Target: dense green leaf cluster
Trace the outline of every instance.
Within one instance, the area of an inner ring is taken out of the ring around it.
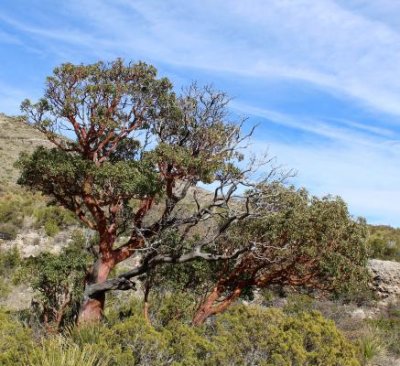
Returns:
[[[280,284],[297,285],[342,293],[347,293],[350,287],[356,283],[358,287],[367,286],[368,276],[365,268],[368,257],[368,252],[366,244],[367,228],[364,220],[360,219],[355,220],[350,216],[347,206],[343,200],[338,197],[328,197],[319,198],[311,195],[304,189],[297,190],[293,187],[287,187],[281,185],[262,187],[268,191],[253,203],[260,214],[260,218],[252,219],[234,229],[231,235],[234,243],[239,246],[241,242],[254,242],[254,254],[249,253],[249,265],[242,270],[244,278],[254,271],[255,266],[265,264],[256,274],[262,284],[263,279],[270,279],[265,285],[276,283]]]

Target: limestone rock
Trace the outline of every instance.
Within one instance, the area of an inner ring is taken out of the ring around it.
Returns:
[[[373,259],[368,262],[368,267],[372,275],[372,285],[377,294],[380,299],[387,301],[400,301],[400,263],[393,261],[388,261]]]

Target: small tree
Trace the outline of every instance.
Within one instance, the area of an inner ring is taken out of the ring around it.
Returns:
[[[237,250],[244,245],[251,245],[251,250],[246,251],[237,258],[226,261],[219,273],[214,275],[214,283],[198,308],[193,320],[196,325],[202,324],[209,316],[222,312],[249,288],[256,287],[264,287],[272,285],[302,287],[339,293],[354,289],[355,284],[360,289],[367,289],[368,280],[366,268],[367,257],[366,240],[367,227],[363,219],[353,220],[349,215],[346,204],[339,198],[325,197],[321,199],[309,195],[307,191],[272,184],[258,187],[257,193],[251,200],[253,216],[234,226],[220,240],[230,247],[230,251]]]
[[[19,275],[19,279],[29,277],[30,284],[37,294],[32,301],[32,309],[35,314],[45,326],[48,331],[58,331],[62,327],[69,324],[74,321],[78,312],[82,295],[84,279],[86,274],[86,270],[91,260],[90,256],[85,249],[86,240],[81,232],[77,231],[73,233],[71,242],[63,249],[60,254],[42,253],[36,257],[30,257],[20,271]]]
[[[39,147],[31,156],[23,155],[18,162],[23,172],[18,182],[53,197],[56,203],[72,211],[83,224],[97,232],[99,240],[95,249],[95,262],[87,279],[80,314],[80,321],[100,320],[105,300],[105,292],[114,289],[130,289],[135,286],[131,279],[162,263],[182,263],[198,259],[210,261],[237,257],[249,248],[243,245],[227,254],[224,245],[216,246],[216,241],[233,223],[244,219],[250,215],[249,206],[250,194],[239,205],[232,202],[240,185],[250,187],[249,176],[252,172],[252,168],[238,169],[238,163],[243,157],[239,150],[248,136],[241,136],[241,123],[230,122],[226,106],[229,100],[224,93],[192,85],[178,98],[173,91],[171,83],[165,78],[157,79],[155,69],[143,63],[126,65],[119,59],[111,63],[100,62],[92,65],[80,65],[64,64],[54,70],[53,76],[47,78],[45,95],[36,105],[27,100],[22,103],[22,108],[31,124],[44,133],[55,146],[52,150]],[[115,266],[139,252],[142,259],[138,266],[114,279],[109,279],[110,272]],[[199,182],[216,184],[215,192],[202,202],[194,188]],[[278,178],[276,170],[271,168],[268,179]],[[190,206],[184,199],[189,196],[193,197]]]

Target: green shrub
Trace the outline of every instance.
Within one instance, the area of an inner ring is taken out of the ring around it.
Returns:
[[[396,229],[389,226],[371,226],[369,227],[371,235],[368,240],[368,244],[370,251],[370,257],[379,259],[400,261],[400,229]]]
[[[95,346],[107,355],[111,355],[110,365],[164,365],[168,364],[177,366],[260,365],[276,366],[283,365],[303,365],[346,366],[359,365],[357,349],[340,334],[333,322],[325,319],[317,312],[301,312],[291,317],[278,309],[249,306],[235,306],[223,314],[217,316],[214,321],[202,327],[193,327],[180,320],[170,319],[164,326],[160,320],[156,321],[159,326],[154,327],[147,323],[143,316],[138,313],[108,326],[99,325],[70,329],[69,339],[81,348],[88,344]],[[138,301],[134,301],[133,307],[137,310]]]
[[[232,365],[242,365],[251,364],[276,366],[283,365],[339,365],[343,366],[350,365],[359,365],[356,355],[356,348],[347,341],[336,328],[333,322],[325,319],[318,312],[300,313],[295,316],[288,316],[278,309],[263,309],[256,307],[237,306],[216,318],[215,333],[211,338],[218,350],[214,356],[214,364],[223,365],[228,363]]]
[[[9,188],[0,194],[0,223],[10,223],[18,227],[22,225],[24,217],[32,215],[34,208],[43,204],[43,198],[41,195],[32,193],[21,189]]]
[[[4,311],[5,310],[0,309],[0,365],[5,366],[10,366],[21,365],[21,360],[32,351],[32,336],[31,332],[15,319]]]
[[[61,229],[73,224],[76,222],[72,213],[69,211],[59,206],[48,206],[39,208],[34,212],[35,220],[36,218],[35,225],[36,228],[44,227],[46,235],[51,236],[55,236]]]
[[[0,248],[0,275],[3,276],[7,275],[11,270],[16,268],[17,266],[21,264],[21,257],[17,247],[14,247],[9,250],[1,250]]]
[[[50,221],[46,221],[44,225],[45,232],[47,236],[54,237],[60,230],[60,228],[57,223],[53,220],[48,220]]]
[[[307,295],[303,294],[290,294],[292,295],[288,296],[287,303],[283,309],[285,313],[290,314],[296,314],[310,311],[314,309],[314,299],[311,297]]]
[[[6,195],[1,197],[0,202],[0,223],[7,223],[12,224],[15,226],[21,226],[23,221],[23,214],[21,211],[21,200],[18,198],[8,196],[10,195]]]
[[[83,292],[84,279],[87,267],[90,262],[89,254],[85,251],[84,247],[85,239],[80,231],[73,232],[71,243],[61,251],[59,255],[47,253],[42,253],[36,257],[28,259],[19,274],[19,279],[29,278],[32,288],[38,292],[35,301],[38,305],[37,309],[40,313],[40,317],[45,323],[60,327],[73,321],[78,311]]]
[[[110,328],[100,325],[89,325],[85,327],[73,328],[69,330],[70,339],[81,348],[86,345],[90,345],[106,355],[111,355],[109,365],[165,365],[170,357],[170,353],[168,349],[168,339],[163,332],[159,332],[149,325],[141,315],[135,315],[115,324]]]
[[[387,345],[388,351],[400,357],[400,306],[398,305],[396,306],[392,306],[388,309],[388,313],[386,316],[382,316],[376,320],[370,320],[369,323],[376,328],[378,332],[380,332],[381,339],[384,339]]]
[[[0,298],[6,297],[10,291],[10,282],[13,278],[16,269],[21,263],[21,259],[20,254],[17,248],[14,247],[9,250],[4,250],[0,249]]]

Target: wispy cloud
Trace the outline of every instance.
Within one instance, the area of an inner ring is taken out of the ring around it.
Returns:
[[[239,85],[233,108],[263,121],[263,132],[253,149],[261,149],[268,143],[281,162],[299,170],[298,182],[309,187],[316,193],[342,194],[349,202],[355,213],[373,217],[377,221],[400,225],[399,200],[400,174],[398,169],[400,158],[400,85],[398,81],[400,73],[400,4],[391,0],[372,1],[364,0],[248,0],[195,0],[191,1],[177,0],[71,0],[56,7],[51,0],[43,0],[34,7],[26,6],[15,12],[4,6],[0,12],[0,43],[51,54],[53,62],[90,62],[99,58],[124,57],[128,59],[142,59],[166,67],[176,80],[198,79],[200,74],[220,81],[222,85]],[[40,93],[42,85],[18,85],[10,88],[10,79],[0,85],[0,111],[11,112],[27,94],[25,87],[34,93]],[[285,102],[293,104],[297,96],[286,87],[275,105],[263,96],[277,97],[274,85],[290,85],[302,97],[305,90],[313,90],[313,94],[293,111],[287,110]],[[267,129],[273,125],[292,136],[286,139],[270,138]],[[312,112],[314,105],[321,101],[314,95],[325,94],[322,112]],[[258,96],[254,102],[248,99],[246,95]],[[344,105],[346,110],[338,111]]]
[[[48,28],[45,24],[33,25],[3,15],[2,19],[18,29],[31,35],[86,48],[85,52],[122,53],[126,55],[132,52],[175,65],[194,67],[216,72],[229,72],[243,77],[250,76],[261,78],[284,78],[301,80],[359,100],[369,106],[390,113],[400,114],[400,88],[396,77],[400,72],[400,34],[382,19],[369,17],[367,13],[357,13],[357,0],[353,7],[328,0],[315,1],[311,0],[292,1],[280,0],[263,1],[259,0],[242,1],[234,0],[227,2],[222,0],[192,1],[174,0],[166,2],[156,1],[137,1],[117,0],[113,2],[95,0],[72,1],[66,5],[75,17],[85,22],[84,30],[77,30],[61,18],[58,27]]]

